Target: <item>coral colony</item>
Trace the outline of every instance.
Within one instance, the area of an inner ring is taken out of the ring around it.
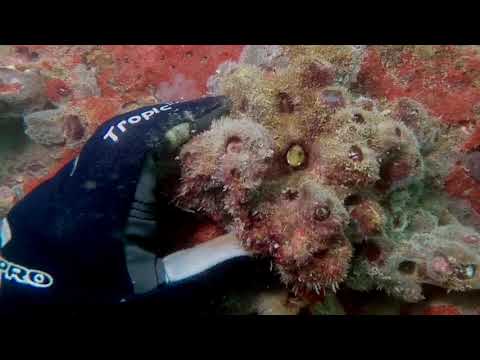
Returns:
[[[240,61],[225,63],[209,81],[211,93],[227,95],[234,103],[231,114],[217,121],[209,131],[197,136],[184,146],[180,155],[182,181],[176,198],[180,205],[204,213],[228,230],[233,231],[246,249],[259,256],[271,258],[282,281],[297,296],[336,290],[343,285],[356,290],[382,289],[388,294],[408,302],[417,302],[423,299],[422,284],[430,284],[450,290],[463,291],[480,288],[478,266],[480,258],[480,237],[469,205],[448,197],[444,189],[449,169],[463,161],[452,142],[464,137],[457,128],[449,128],[416,100],[403,95],[391,100],[372,96],[365,89],[367,81],[360,65],[365,59],[365,50],[359,47],[321,46],[252,46],[245,49]],[[470,153],[464,161],[467,173],[478,178],[479,153]]]

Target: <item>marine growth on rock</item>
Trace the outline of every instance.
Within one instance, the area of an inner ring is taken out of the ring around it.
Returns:
[[[234,105],[231,113],[214,124],[211,130],[187,142],[179,157],[183,177],[175,195],[178,205],[206,214],[214,222],[192,237],[201,242],[223,231],[234,231],[244,247],[256,256],[268,258],[290,294],[281,291],[260,295],[256,303],[259,313],[298,313],[300,304],[319,297],[336,298],[323,292],[338,289],[355,292],[379,289],[402,301],[417,302],[427,296],[425,284],[455,292],[479,288],[480,170],[480,51],[478,46],[241,46],[9,45],[0,47],[0,217],[5,215],[19,199],[77,155],[86,140],[101,123],[118,114],[146,105],[171,100],[182,101],[210,94],[228,96]],[[451,312],[451,307],[432,305],[431,313]],[[302,298],[291,307],[291,292]]]
[[[209,81],[211,94],[229,96],[233,105],[231,113],[215,123],[210,130],[195,137],[183,147],[179,158],[182,169],[182,180],[175,197],[180,206],[204,213],[227,230],[234,231],[242,245],[254,255],[270,258],[283,283],[298,296],[337,290],[342,284],[357,290],[383,289],[389,294],[410,302],[422,300],[422,284],[432,284],[450,290],[465,290],[479,287],[480,272],[476,270],[480,259],[478,226],[465,215],[470,209],[444,195],[444,179],[459,159],[451,142],[459,132],[447,127],[416,100],[403,96],[390,101],[372,97],[359,86],[359,69],[365,55],[365,48],[352,46],[247,46],[238,63],[226,62]],[[469,159],[468,171],[474,176],[478,166],[474,153]]]

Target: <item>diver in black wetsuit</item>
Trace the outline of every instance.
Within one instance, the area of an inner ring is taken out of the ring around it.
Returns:
[[[158,190],[167,178],[179,170],[175,157],[180,146],[194,134],[209,128],[211,122],[229,110],[229,101],[223,97],[208,97],[194,101],[162,104],[143,108],[118,116],[103,124],[85,145],[78,157],[70,162],[54,177],[41,185],[17,204],[0,224],[1,255],[0,260],[0,308],[16,307],[22,304],[54,303],[59,304],[124,303],[152,302],[173,305],[192,303],[192,296],[208,296],[209,290],[229,273],[228,269],[244,270],[252,261],[232,235],[226,235],[205,244],[171,254],[163,259],[158,257],[159,253],[147,251],[151,244],[166,244],[168,235],[163,229],[180,211],[172,208]]]

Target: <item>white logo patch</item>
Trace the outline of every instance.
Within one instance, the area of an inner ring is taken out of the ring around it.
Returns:
[[[115,143],[119,141],[119,135],[128,131],[129,125],[133,125],[137,124],[142,121],[147,121],[153,116],[161,112],[171,110],[174,103],[167,103],[158,108],[152,107],[151,109],[141,113],[140,115],[135,115],[130,117],[126,120],[122,120],[115,125],[112,125],[103,137],[104,140],[109,140]],[[120,133],[115,133],[116,129],[120,131]]]
[[[50,287],[54,283],[53,278],[50,274],[37,270],[29,269],[19,265],[15,264],[4,259],[0,257],[0,279],[6,279],[4,280],[14,281],[21,284],[32,286],[38,288],[46,288]]]
[[[47,288],[51,286],[54,281],[51,275],[42,271],[31,269],[12,263],[1,257],[0,258],[0,285],[2,280],[14,281],[18,283],[39,288]],[[2,248],[12,239],[11,228],[6,218],[0,222],[0,248]]]

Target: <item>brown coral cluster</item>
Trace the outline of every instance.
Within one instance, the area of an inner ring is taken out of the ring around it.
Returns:
[[[373,100],[355,94],[350,90],[358,60],[358,49],[351,47],[296,47],[271,48],[268,57],[253,46],[245,51],[243,63],[225,65],[211,82],[213,93],[227,95],[233,102],[232,114],[213,125],[211,130],[198,136],[185,145],[180,156],[183,173],[177,199],[182,206],[202,211],[233,230],[246,248],[257,254],[272,258],[283,281],[297,292],[320,291],[326,288],[335,290],[347,276],[353,252],[352,243],[344,232],[351,222],[357,223],[356,232],[360,241],[382,232],[385,216],[378,202],[389,193],[423,176],[423,159],[417,137],[405,121],[399,121]]]

